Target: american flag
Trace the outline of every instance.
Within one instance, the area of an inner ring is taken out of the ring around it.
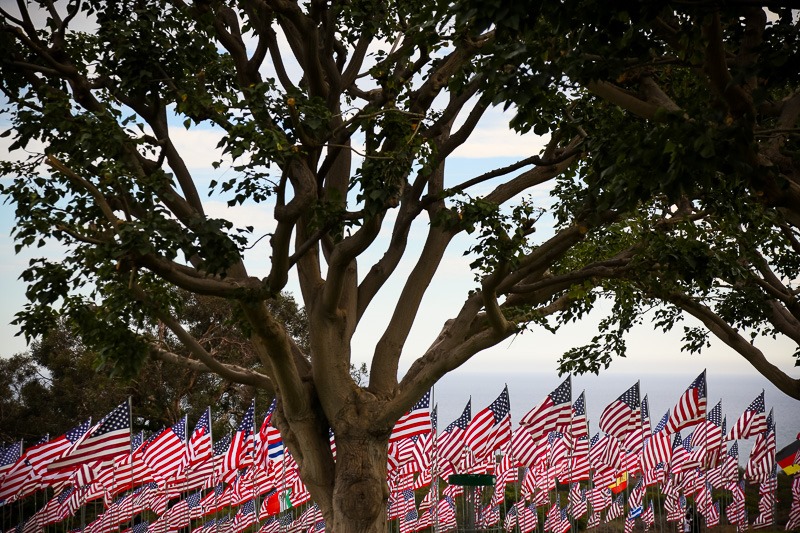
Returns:
[[[731,485],[732,499],[731,503],[727,505],[725,512],[728,522],[738,525],[746,525],[747,521],[746,516],[745,502],[744,479]]]
[[[451,496],[444,496],[437,505],[438,516],[437,514],[437,525],[440,531],[446,531],[457,527],[455,502]]]
[[[416,436],[418,437],[412,437],[413,445],[411,449],[411,457],[410,462],[414,468],[421,472],[430,472],[433,444],[434,438],[432,433]]]
[[[481,510],[478,526],[483,530],[490,529],[494,526],[498,525],[500,520],[500,509],[499,505],[495,505],[489,504]]]
[[[774,515],[776,500],[775,494],[777,487],[777,464],[775,464],[771,475],[765,480],[760,483],[759,488],[759,501],[758,505],[759,513],[755,521],[754,527],[766,527],[771,526],[774,522]]]
[[[430,398],[431,394],[429,390],[423,396],[412,408],[397,421],[390,436],[389,442],[392,443],[412,436],[430,433],[432,429],[430,405]]]
[[[70,470],[76,468],[82,464],[97,461],[109,461],[120,455],[131,453],[131,421],[130,398],[108,414],[92,429],[87,432],[82,439],[78,441],[60,458],[48,464],[48,470]]]
[[[596,486],[587,493],[587,498],[594,512],[598,512],[607,508],[612,503],[611,492],[609,488],[605,487],[598,487]]]
[[[707,510],[705,514],[706,524],[706,528],[711,528],[716,526],[719,524],[720,516],[720,501],[715,501]]]
[[[495,450],[498,446],[495,437],[499,439],[501,445],[510,440],[511,425],[510,416],[510,404],[507,385],[499,396],[486,408],[482,410],[474,416],[465,431],[464,439],[465,445],[475,453],[476,457],[481,458]],[[501,427],[503,431],[498,431]]]
[[[529,533],[537,529],[538,525],[538,518],[535,507],[532,505],[525,505],[524,502],[519,502],[514,506],[518,506],[517,513],[517,517],[520,529],[520,533]]]
[[[196,424],[189,440],[188,452],[190,465],[196,465],[206,461],[211,458],[212,441],[211,428],[211,410],[208,406]]]
[[[748,462],[745,468],[745,476],[750,482],[767,480],[770,475],[776,462],[775,458],[776,450],[776,440],[772,409],[767,418],[767,430],[756,437]]]
[[[738,442],[734,441],[728,451],[722,465],[722,477],[724,483],[735,483],[738,479],[738,467],[739,461]]]
[[[600,417],[599,426],[602,431],[614,436],[620,440],[624,441],[629,432],[636,430],[640,424],[641,408],[639,383],[638,381],[604,409]]]
[[[222,476],[226,471],[223,460],[228,454],[233,436],[229,434],[213,442],[212,449],[212,456],[210,460],[198,466],[196,471],[202,474],[206,480],[205,487],[211,487],[218,481],[218,477]],[[209,476],[213,472],[215,476]]]
[[[725,440],[745,439],[756,436],[767,430],[767,426],[765,413],[764,390],[762,389],[761,393],[755,398],[725,436]]]
[[[584,437],[588,437],[589,433],[588,426],[588,422],[585,409],[585,391],[583,391],[573,403],[572,408],[572,418],[570,430],[571,434],[574,439],[578,439]]]
[[[143,459],[157,479],[166,481],[180,473],[188,461],[188,453],[186,435],[186,418],[184,417],[181,421],[161,431],[150,443],[143,453]]]
[[[464,438],[466,429],[471,419],[471,398],[467,403],[460,417],[447,426],[441,435],[439,435],[437,444],[439,458],[445,460],[453,462],[457,462],[463,451],[464,447]]]
[[[622,516],[624,512],[624,508],[623,501],[624,494],[619,494],[615,500],[612,503],[607,512],[604,520],[606,523]]]
[[[588,434],[577,439],[575,442],[568,473],[569,481],[587,481],[590,477],[591,465],[589,461],[589,441]]]
[[[571,527],[571,523],[567,515],[567,508],[566,506],[560,510],[559,515],[559,519],[554,527],[554,533],[566,533]]]
[[[244,415],[236,431],[233,435],[230,446],[223,461],[223,471],[228,470],[233,470],[245,467],[253,463],[254,445],[254,418],[255,400],[253,400]]]
[[[177,530],[187,526],[191,519],[201,518],[204,515],[201,503],[202,499],[202,491],[197,491],[177,503],[168,509],[162,516],[166,521],[170,530]]]
[[[642,467],[644,471],[651,470],[659,463],[667,463],[670,461],[672,448],[671,443],[671,439],[669,433],[664,429],[669,418],[669,410],[661,420],[654,430],[653,435],[646,441],[643,452],[642,459]]]
[[[548,464],[551,470],[547,473],[553,477],[561,477],[562,472],[567,472],[570,464],[570,454],[572,447],[569,437],[565,436],[563,433],[554,431],[549,434],[548,441],[550,448],[549,459]]]
[[[517,522],[517,505],[515,504],[508,511],[505,516],[504,521],[504,530],[510,533],[516,528]]]
[[[587,522],[586,529],[592,529],[598,526],[601,522],[601,518],[600,511],[594,511],[590,516]]]
[[[149,521],[143,520],[133,525],[131,528],[124,531],[123,533],[148,533]]]
[[[544,400],[525,415],[520,422],[520,425],[526,427],[535,441],[552,431],[562,428],[570,424],[572,415],[571,400],[571,377],[568,376],[565,381],[549,394]]]
[[[789,531],[796,529],[800,526],[800,476],[794,476],[792,483],[792,501],[786,526],[786,530]]]
[[[20,458],[22,456],[23,444],[22,439],[19,442],[13,443],[4,448],[0,449],[0,481],[3,480],[5,475],[13,468],[15,464]]]
[[[651,469],[645,470],[644,473],[645,485],[648,486],[654,485],[663,481],[665,474],[665,462],[659,462]]]
[[[255,461],[256,465],[263,469],[268,467],[267,462],[272,459],[276,460],[280,458],[283,450],[283,442],[279,432],[272,423],[272,417],[277,405],[277,399],[273,399],[265,414],[264,419],[260,427],[255,445],[256,450]]]
[[[706,412],[706,374],[704,370],[690,385],[670,412],[668,420],[664,430],[669,433],[674,433],[695,424],[704,419]]]
[[[235,533],[239,533],[247,528],[256,522],[255,507],[254,500],[251,499],[243,504],[238,510],[233,519],[232,532]]]
[[[555,502],[552,504],[545,517],[545,521],[543,526],[544,531],[553,531],[555,528],[555,526],[560,519],[560,494],[557,492]]]
[[[419,518],[418,512],[414,507],[408,511],[400,518],[399,523],[399,529],[400,533],[408,533],[412,531],[416,531],[417,526],[417,522]]]
[[[531,466],[534,464],[537,452],[537,446],[532,437],[525,428],[520,426],[513,430],[512,439],[511,454],[520,465],[527,466]]]
[[[643,510],[642,507],[642,501],[645,490],[644,481],[642,477],[640,477],[628,496],[629,518],[636,518],[640,516]]]
[[[0,486],[0,502],[4,501],[8,502],[21,499],[38,489],[41,476],[46,473],[48,464],[55,459],[60,457],[76,442],[81,439],[91,426],[91,418],[85,422],[56,438],[33,446],[26,450],[7,473]],[[13,454],[17,444],[12,444],[6,451]]]
[[[721,400],[709,411],[703,424],[698,425],[692,435],[691,445],[702,448],[705,453],[706,459],[703,464],[707,467],[713,467],[718,463],[722,441],[722,410]]]
[[[645,525],[645,529],[648,529],[654,525],[655,521],[653,501],[651,500],[647,508],[643,512],[641,518]]]
[[[588,512],[588,504],[586,496],[586,489],[580,487],[579,483],[572,483],[570,488],[569,497],[569,501],[570,513],[573,518],[578,519]]]
[[[625,519],[624,528],[624,533],[630,533],[633,531],[635,524],[635,520],[636,519],[629,516]]]
[[[647,395],[645,395],[641,402],[639,419],[634,423],[634,427],[628,434],[623,443],[623,449],[636,452],[634,457],[639,464],[645,441],[651,436],[650,418]],[[638,471],[640,464],[632,465],[628,465],[629,470]]]

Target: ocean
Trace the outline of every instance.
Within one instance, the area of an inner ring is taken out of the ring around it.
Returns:
[[[503,386],[508,385],[511,408],[512,423],[516,426],[519,420],[531,409],[543,400],[545,396],[562,383],[566,376],[558,377],[556,373],[521,372],[517,370],[501,372],[472,372],[456,370],[443,378],[434,388],[432,402],[438,406],[438,424],[440,430],[461,415],[467,401],[471,398],[473,415],[490,404],[502,392]],[[650,409],[651,425],[655,426],[666,411],[671,409],[698,374],[661,373],[641,375],[605,373],[598,375],[572,376],[572,393],[573,401],[585,390],[586,408],[591,436],[599,430],[598,421],[604,408],[639,380],[642,398],[647,395]],[[707,371],[707,406],[710,411],[721,399],[723,416],[727,418],[727,428],[731,427],[743,412],[763,389],[765,393],[766,413],[773,409],[776,428],[777,450],[794,441],[800,431],[800,402],[785,395],[759,374],[755,375],[724,374]],[[745,465],[754,439],[739,440],[740,464]],[[688,429],[683,432],[684,437],[690,433]]]

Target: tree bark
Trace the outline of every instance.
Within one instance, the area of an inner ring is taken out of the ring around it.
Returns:
[[[329,530],[338,533],[381,533],[386,531],[386,507],[388,499],[387,472],[387,458],[388,436],[376,436],[366,431],[366,423],[363,416],[359,429],[336,436],[336,478],[332,500],[333,514],[331,522],[327,520]]]

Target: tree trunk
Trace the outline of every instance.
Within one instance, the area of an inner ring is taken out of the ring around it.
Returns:
[[[386,533],[386,507],[389,494],[386,480],[388,437],[377,437],[361,430],[354,434],[349,432],[336,436],[336,478],[333,496],[333,523],[328,526],[327,530],[337,533]]]

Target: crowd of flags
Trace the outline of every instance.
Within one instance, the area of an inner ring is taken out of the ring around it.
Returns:
[[[574,401],[569,377],[521,418],[514,428],[507,386],[490,405],[473,415],[470,399],[459,417],[438,432],[437,410],[428,391],[396,424],[387,449],[387,481],[390,493],[386,516],[403,533],[429,529],[442,533],[457,528],[457,506],[465,505],[477,528],[524,532],[539,531],[540,506],[544,532],[567,533],[579,520],[588,529],[621,518],[627,533],[640,521],[645,530],[654,526],[656,511],[668,521],[680,522],[693,507],[711,528],[724,520],[740,529],[774,527],[778,470],[793,475],[791,508],[786,530],[800,527],[800,440],[777,452],[773,413],[766,414],[763,390],[727,431],[721,401],[708,410],[705,372],[701,373],[652,429],[647,395],[641,396],[638,381],[603,409],[598,430],[592,437],[586,417],[586,399],[583,391]],[[212,439],[210,407],[189,432],[186,418],[147,437],[131,432],[131,404],[127,400],[94,425],[88,420],[60,436],[23,448],[22,441],[0,447],[0,510],[42,493],[54,495],[11,529],[20,533],[33,533],[76,516],[77,511],[91,502],[102,501],[104,511],[75,530],[90,533],[163,533],[191,528],[192,533],[291,532],[321,533],[326,523],[299,475],[297,464],[272,421],[273,400],[257,429],[254,403],[250,405],[234,433]],[[468,474],[480,474],[494,481],[487,489],[447,482]],[[749,517],[744,502],[746,484],[758,485],[758,514]],[[754,439],[745,469],[739,469],[739,439]],[[519,487],[517,502],[506,502],[506,486],[512,483]],[[335,434],[330,430],[331,448],[335,458]],[[644,495],[658,492],[657,504]],[[570,487],[559,493],[558,484]]]

